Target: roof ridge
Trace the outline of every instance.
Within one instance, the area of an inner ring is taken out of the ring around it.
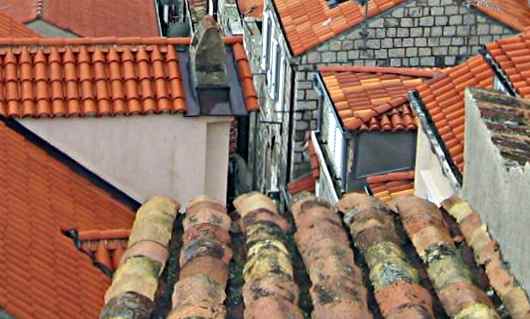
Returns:
[[[44,0],[35,0],[36,17],[42,17],[43,15]]]
[[[89,241],[98,240],[124,239],[129,238],[131,229],[126,229],[121,228],[117,229],[91,230],[78,231],[78,239],[82,241],[91,240]]]
[[[378,175],[369,176],[366,178],[368,183],[371,184],[382,183],[386,182],[395,181],[409,180],[414,179],[414,171],[412,170],[408,170],[406,171],[402,171],[389,173]]]
[[[426,68],[415,68],[393,67],[364,66],[358,66],[354,65],[352,66],[324,66],[320,68],[320,72],[343,72],[366,73],[380,73],[389,74],[404,75],[420,77],[430,77],[432,78],[442,73],[441,70]]]
[[[24,46],[33,45],[54,46],[77,45],[191,45],[191,37],[175,37],[171,38],[163,37],[113,37],[97,37],[75,38],[39,38],[35,37],[25,38],[0,38],[0,46]],[[241,36],[226,36],[224,39],[225,44],[230,45],[244,42]]]

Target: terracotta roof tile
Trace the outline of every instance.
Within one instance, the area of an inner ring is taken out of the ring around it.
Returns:
[[[493,83],[494,72],[482,56],[475,56],[460,65],[444,70],[444,77],[431,80],[417,88],[422,101],[427,111],[430,115],[434,123],[435,127],[445,144],[455,165],[462,171],[463,163],[465,107],[464,96],[465,87],[491,88]]]
[[[524,32],[514,37],[493,42],[487,45],[487,49],[502,69],[515,89],[521,96],[526,98],[530,97],[530,29],[528,29]]]
[[[2,283],[0,290],[0,305],[10,314],[21,319],[38,317],[55,318],[96,318],[103,303],[103,296],[107,287],[110,283],[110,279],[94,266],[89,257],[78,251],[69,239],[60,230],[76,228],[81,231],[114,228],[130,228],[134,217],[129,209],[93,184],[11,129],[0,121],[0,196],[4,202],[0,206],[0,253],[2,257],[0,264],[0,276]]]
[[[394,68],[388,67],[321,67],[321,73],[326,87],[345,128],[352,130],[369,131],[387,131],[410,130],[416,129],[415,118],[406,97],[407,92],[423,82],[426,79],[442,74],[435,69]]]
[[[373,194],[373,196],[385,202],[388,202],[398,197],[410,195],[414,194],[414,171],[405,171],[401,172],[398,172],[381,175],[367,177],[367,182],[369,187]]]
[[[39,37],[39,35],[27,27],[12,18],[8,15],[4,13],[0,12],[0,37]]]
[[[315,191],[316,181],[312,174],[307,175],[299,178],[290,182],[287,187],[288,187],[288,192],[292,195],[294,195],[305,191],[306,192],[314,193]]]
[[[154,2],[141,0],[115,0],[111,1],[101,0],[87,0],[83,1],[71,0],[55,0],[51,1],[35,0],[0,0],[0,9],[20,22],[25,23],[38,19],[42,20],[62,29],[84,37],[121,36],[159,36],[158,19]]]
[[[330,8],[325,0],[274,0],[275,5],[288,41],[294,55],[299,55],[312,48],[359,24],[363,20],[364,8],[355,1],[350,1],[344,2],[333,8]],[[379,0],[379,1],[369,1],[368,17],[373,17],[387,10],[406,1],[403,0]]]
[[[11,117],[75,117],[170,113],[186,112],[186,100],[179,63],[179,58],[174,46],[190,44],[190,38],[123,38],[39,39],[35,38],[24,40],[7,38],[0,40],[0,63],[6,70],[2,80],[5,81],[5,89],[0,96],[0,115]],[[249,62],[239,37],[227,37],[225,43],[232,46],[246,106],[248,111],[255,111],[259,108],[256,91],[252,79]]]
[[[491,0],[491,4],[483,5],[485,4],[474,5],[478,10],[503,23],[518,31],[522,31],[526,27],[530,26],[530,9],[527,1],[515,0]]]
[[[262,18],[263,13],[264,9],[264,0],[238,0],[237,3],[240,13],[245,16],[250,17],[258,18]]]

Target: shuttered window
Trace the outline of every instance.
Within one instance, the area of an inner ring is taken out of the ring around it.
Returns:
[[[345,143],[341,127],[334,110],[332,106],[328,104],[325,104],[324,109],[322,128],[322,137],[325,143],[325,149],[329,159],[332,163],[331,164],[335,176],[340,177],[342,176],[343,168],[343,159]]]
[[[271,45],[273,29],[272,28],[272,19],[269,14],[265,14],[264,20],[265,18],[265,20],[262,34],[265,35],[264,41],[262,44],[262,56],[261,65],[263,70],[267,69],[269,65],[269,59],[270,55],[269,53]]]

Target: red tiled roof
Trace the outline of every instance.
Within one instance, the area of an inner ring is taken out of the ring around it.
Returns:
[[[491,68],[482,56],[475,56],[460,65],[444,70],[444,76],[427,82],[417,87],[420,96],[430,116],[454,163],[462,173],[464,164],[464,141],[465,109],[464,92],[467,87],[492,88],[494,74]]]
[[[398,197],[403,196],[412,195],[414,192],[414,171],[405,171],[403,172],[398,172],[375,176],[367,177],[367,182],[374,196],[385,202],[390,201]]]
[[[237,3],[240,13],[244,16],[258,18],[262,18],[264,7],[264,0],[238,0]]]
[[[4,46],[0,51],[1,66],[4,70],[1,79],[3,86],[0,90],[0,115],[11,117],[56,117],[121,115],[186,112],[186,99],[179,67],[179,58],[175,49],[175,45],[189,45],[190,38],[121,38],[41,39],[33,38],[28,40],[8,39],[0,39],[0,46]],[[249,64],[241,38],[229,37],[224,41],[232,47],[247,108],[251,112],[258,109],[256,92],[253,83]]]
[[[530,26],[530,10],[528,0],[491,0],[491,4],[475,4],[474,7],[485,14],[509,26],[518,31],[522,31],[526,27]]]
[[[518,93],[523,97],[527,98],[530,97],[530,28],[524,33],[522,33],[514,37],[498,40],[487,45],[487,49],[491,54],[495,60],[501,67]]]
[[[116,270],[126,249],[131,230],[129,229],[109,229],[105,230],[88,230],[79,232],[78,237],[80,244],[80,249],[85,252],[93,256],[94,262],[107,268],[108,270],[112,271]]]
[[[436,69],[397,68],[387,67],[355,67],[324,67],[320,69],[325,84],[336,109],[345,127],[350,130],[373,131],[386,131],[413,130],[417,128],[414,116],[406,97],[407,92],[423,82],[426,78],[432,78],[440,74]]]
[[[1,12],[0,13],[0,37],[39,37],[39,35],[27,27],[20,23],[15,20],[6,14]]]
[[[307,175],[299,178],[293,181],[288,184],[288,192],[292,195],[294,195],[303,192],[303,191],[308,192],[314,193],[315,191],[316,183],[315,179],[311,173]]]
[[[360,6],[356,1],[348,1],[340,4],[333,8],[330,8],[325,0],[274,0],[275,5],[293,54],[297,56],[314,47],[359,24],[364,20],[364,7]],[[405,2],[405,0],[379,0],[377,1],[369,1],[368,17],[376,16],[389,9]]]
[[[318,157],[316,153],[315,147],[313,144],[312,140],[309,136],[306,140],[306,150],[309,157],[310,165],[311,169],[311,173],[306,176],[301,177],[293,181],[288,184],[288,192],[293,195],[305,191],[315,193],[316,182],[320,177],[320,165]]]
[[[0,279],[0,305],[10,314],[19,319],[42,318],[97,318],[99,310],[103,304],[104,293],[110,283],[110,279],[94,266],[89,257],[78,251],[69,238],[62,234],[61,230],[70,229],[86,230],[131,227],[134,216],[132,211],[90,182],[17,133],[0,122],[0,197],[2,201],[0,208]]]
[[[121,36],[159,36],[158,19],[154,1],[138,0],[82,0],[0,0],[0,9],[24,24],[33,20],[40,19],[60,28],[84,37]]]

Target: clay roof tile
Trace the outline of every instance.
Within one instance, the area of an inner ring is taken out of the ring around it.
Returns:
[[[3,46],[9,43],[10,47],[0,53],[0,60],[5,69],[4,76],[7,104],[1,105],[2,113],[13,117],[22,116],[70,116],[130,114],[145,114],[163,112],[186,112],[186,98],[176,45],[190,45],[190,38],[112,38],[98,39],[82,38],[78,39],[32,39],[25,41],[0,39]],[[258,110],[258,101],[252,78],[250,64],[242,47],[242,37],[232,37],[224,40],[229,45],[238,46],[233,51],[238,52],[236,68],[248,112]]]
[[[410,130],[416,128],[415,122],[408,120],[409,125],[404,125],[403,110],[410,110],[402,106],[408,105],[407,92],[422,82],[425,78],[429,79],[440,74],[437,70],[429,69],[425,70],[419,69],[372,67],[346,66],[330,66],[320,68],[323,79],[332,100],[346,128],[353,130],[365,130],[376,131],[377,129],[385,131]],[[376,126],[374,119],[380,121]],[[348,102],[343,105],[343,101]]]

